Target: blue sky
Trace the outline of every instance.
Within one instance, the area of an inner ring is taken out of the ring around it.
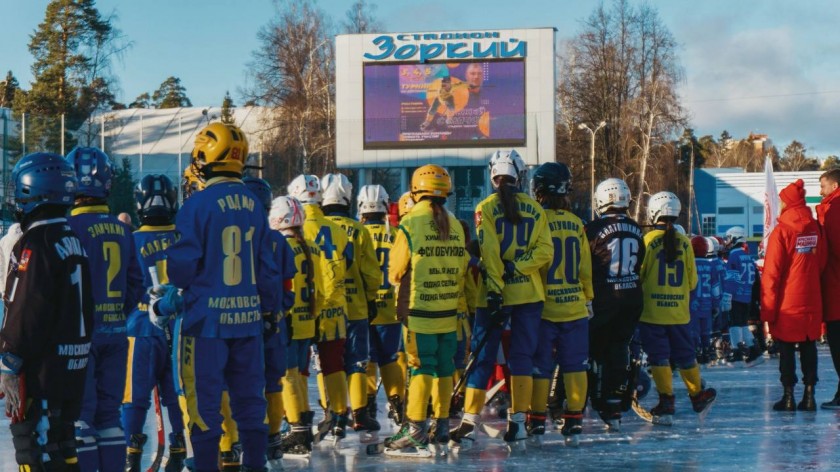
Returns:
[[[840,153],[840,2],[829,0],[792,1],[788,0],[663,0],[651,2],[678,41],[686,78],[680,90],[697,133],[719,135],[724,128],[738,138],[752,132],[767,133],[781,151],[793,138],[805,143],[810,153],[821,157]],[[230,90],[238,103],[237,89],[242,85],[251,53],[257,46],[256,33],[276,11],[272,0],[98,0],[97,5],[103,14],[117,13],[117,25],[134,44],[114,66],[121,88],[118,98],[127,103],[142,92],[152,92],[171,74],[180,78],[195,106],[219,105],[226,90]],[[470,2],[430,0],[379,0],[376,14],[388,32],[513,28],[556,26],[559,42],[574,36],[598,2],[579,0],[485,0]],[[42,19],[47,0],[0,0],[0,73],[11,69],[25,87],[31,79],[29,68],[33,60],[27,49],[30,34]],[[353,0],[320,0],[317,4],[338,22]]]

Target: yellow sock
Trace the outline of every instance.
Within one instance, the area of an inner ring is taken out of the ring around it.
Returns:
[[[481,389],[467,387],[465,395],[465,402],[464,409],[465,413],[474,414],[479,415],[484,406],[486,395],[486,391]]]
[[[673,376],[671,367],[667,365],[665,366],[652,366],[651,368],[652,376],[658,392],[662,394],[673,395]]]
[[[547,403],[550,387],[550,379],[538,378],[534,378],[533,383],[530,410],[536,412],[545,412],[547,408]]]
[[[237,425],[233,419],[230,404],[230,399],[227,391],[223,391],[221,401],[221,413],[223,417],[222,427],[223,431],[223,434],[220,439],[220,450],[224,452],[230,451],[233,443],[239,442]]]
[[[367,378],[368,378],[366,373],[354,373],[349,375],[348,380],[348,390],[349,392],[351,409],[355,410],[363,408],[367,405],[367,392],[368,394]]]
[[[527,412],[529,409],[532,395],[533,383],[533,378],[530,376],[522,376],[512,375],[510,388],[512,413]]]
[[[283,392],[274,392],[266,394],[268,423],[269,427],[269,434],[279,433],[284,413],[284,409]]]
[[[433,377],[432,381],[432,385],[430,397],[430,402],[432,406],[432,411],[435,418],[439,418],[436,413],[437,413],[440,402],[440,395],[439,378]]]
[[[339,414],[345,414],[347,407],[347,397],[348,393],[347,389],[346,374],[342,371],[330,374],[324,377],[324,381],[325,387],[330,404],[330,410]]]
[[[405,352],[399,352],[398,355],[397,362],[401,369],[403,374],[404,379],[405,378],[407,377],[408,367],[408,363],[407,356]]]
[[[450,408],[454,385],[454,380],[452,376],[435,379],[436,387],[433,391],[437,389],[437,395],[433,395],[432,405],[433,405],[434,418],[448,418],[450,413]]]
[[[585,404],[587,392],[587,372],[575,372],[573,373],[564,373],[563,378],[565,387],[567,402],[567,407],[569,411],[582,411]]]
[[[461,378],[464,374],[464,369],[456,369],[456,370],[453,375],[453,379],[455,385],[456,384],[460,381]],[[464,382],[460,388],[461,393],[465,390],[466,386],[466,382]]]
[[[299,370],[297,373],[297,380],[295,384],[299,401],[298,406],[299,404],[300,411],[310,411],[310,407],[308,386],[309,376],[305,376]]]
[[[368,396],[377,394],[377,387],[378,379],[377,375],[378,371],[378,365],[373,362],[369,362],[366,368]]]
[[[679,372],[687,388],[690,395],[696,395],[702,391],[702,385],[699,367],[696,365],[689,369],[680,369]]]
[[[298,389],[296,384],[299,380],[298,368],[287,369],[286,375],[283,378],[283,389],[282,393],[283,399],[283,403],[285,407],[285,413],[288,423],[300,423],[300,413]]]
[[[409,389],[409,395],[408,404],[406,410],[408,419],[418,422],[426,421],[427,415],[427,410],[432,390],[433,378],[429,375],[414,375],[411,379]]]
[[[322,409],[326,409],[328,401],[328,392],[325,386],[324,374],[318,372],[317,377],[317,384],[319,392],[320,398],[320,405]]]
[[[383,387],[388,397],[395,395],[397,395],[403,400],[405,388],[405,369],[397,362],[393,362],[380,366],[379,368],[382,379]]]

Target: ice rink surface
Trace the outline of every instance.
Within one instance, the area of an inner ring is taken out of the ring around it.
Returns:
[[[827,411],[786,413],[773,412],[770,407],[781,395],[777,359],[768,359],[765,363],[749,369],[726,367],[705,368],[702,374],[708,384],[718,389],[718,400],[702,425],[692,410],[683,384],[677,375],[674,379],[677,411],[673,426],[655,426],[642,421],[631,410],[625,416],[620,433],[605,433],[601,421],[591,417],[585,420],[579,448],[566,447],[558,430],[547,433],[542,448],[529,447],[526,451],[510,453],[502,440],[481,436],[477,450],[435,459],[398,459],[381,456],[367,456],[352,430],[338,448],[333,448],[329,437],[313,451],[312,458],[307,462],[284,459],[284,470],[352,471],[381,471],[460,470],[464,471],[587,470],[703,471],[720,470],[744,472],[753,470],[768,471],[799,470],[840,471],[840,412]],[[817,387],[817,402],[830,400],[837,385],[827,347],[819,346],[819,369],[821,381]],[[4,420],[0,432],[0,471],[16,471],[8,422]],[[150,438],[146,448],[145,471],[155,446],[154,418],[150,414],[146,431]],[[379,420],[383,423],[382,440],[393,429],[386,417],[384,395],[379,395]],[[653,392],[641,402],[649,409],[657,402]],[[500,428],[504,428],[504,421],[487,417]],[[317,399],[317,392],[312,381],[310,398]],[[802,386],[797,385],[797,401],[801,398]]]

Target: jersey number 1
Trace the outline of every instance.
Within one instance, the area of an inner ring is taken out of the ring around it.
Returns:
[[[242,249],[242,234],[241,230],[238,226],[232,225],[224,228],[222,232],[222,249],[225,256],[223,263],[223,280],[225,285],[230,286],[238,285],[242,279],[242,261],[240,257],[240,253]],[[245,241],[249,243],[249,248],[251,279],[251,284],[256,284],[254,264],[253,237],[255,230],[252,225],[245,234]]]

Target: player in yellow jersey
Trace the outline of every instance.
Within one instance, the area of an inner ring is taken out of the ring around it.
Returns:
[[[353,417],[352,428],[361,434],[360,438],[364,442],[370,439],[372,433],[380,429],[379,423],[370,417],[367,407],[367,365],[369,361],[369,320],[376,318],[376,299],[382,276],[371,237],[362,224],[350,217],[350,208],[353,186],[344,174],[327,174],[321,179],[322,187],[322,208],[326,217],[344,230],[350,245],[352,258],[349,263],[345,281],[345,286],[348,309],[348,322],[344,356],[345,370],[348,379],[351,409]]]
[[[564,423],[561,431],[568,444],[575,445],[582,430],[583,409],[586,401],[589,348],[588,336],[593,294],[591,257],[589,244],[582,221],[570,211],[569,193],[571,189],[571,173],[565,164],[552,162],[541,165],[533,174],[532,193],[545,210],[554,251],[553,261],[540,270],[546,293],[546,299],[539,328],[539,348],[535,360],[534,383],[528,432],[538,442],[545,430],[546,410],[550,381],[556,362],[563,377],[567,400],[563,416]]]
[[[291,289],[294,294],[294,303],[286,316],[287,336],[286,358],[287,368],[283,381],[283,402],[285,409],[286,418],[291,427],[291,432],[282,438],[281,446],[284,454],[293,455],[306,455],[311,452],[313,436],[311,430],[314,414],[309,407],[307,379],[300,374],[307,366],[309,348],[316,333],[317,306],[315,302],[316,298],[323,294],[323,278],[330,262],[320,257],[320,250],[313,240],[307,240],[303,233],[304,211],[299,201],[292,197],[282,196],[273,199],[269,216],[269,224],[273,231],[278,231],[284,236],[294,255],[294,263],[296,270]]]
[[[674,412],[674,401],[671,362],[677,367],[689,393],[694,410],[701,414],[707,411],[716,398],[716,391],[712,388],[703,388],[699,368],[696,361],[689,325],[690,317],[689,311],[690,291],[697,285],[697,274],[690,240],[676,231],[675,224],[681,210],[680,200],[672,192],[660,192],[651,196],[648,202],[648,217],[654,229],[644,236],[646,251],[640,275],[644,297],[644,306],[639,325],[639,332],[659,395],[659,402],[651,411],[654,423],[671,425]]]
[[[316,319],[318,328],[315,337],[315,343],[317,347],[323,386],[322,403],[327,412],[324,422],[319,427],[319,431],[326,431],[329,425],[336,441],[344,438],[348,418],[346,414],[348,392],[344,367],[344,358],[347,318],[347,306],[345,284],[346,273],[352,248],[343,229],[325,217],[320,206],[322,199],[320,180],[315,175],[299,175],[288,186],[289,196],[295,197],[302,203],[305,217],[303,227],[303,233],[306,241],[314,241],[324,261],[326,275],[323,288],[323,297],[316,297],[318,315]]]
[[[490,178],[496,191],[477,206],[475,216],[482,262],[488,275],[479,293],[471,348],[476,356],[475,367],[468,375],[464,414],[460,427],[452,432],[452,442],[463,450],[470,448],[474,442],[479,416],[484,405],[488,380],[494,367],[504,323],[511,319],[511,345],[507,361],[511,372],[511,407],[508,413],[508,427],[503,439],[510,443],[527,439],[525,423],[532,397],[534,360],[536,354],[541,315],[546,293],[538,270],[551,261],[553,250],[545,213],[538,203],[519,189],[528,174],[524,162],[515,150],[495,152],[490,161]],[[479,341],[485,343],[483,349],[477,350]]]
[[[357,198],[358,206],[358,213],[365,228],[371,237],[380,269],[380,283],[378,287],[376,317],[371,321],[369,329],[370,359],[367,370],[368,378],[368,411],[371,418],[376,419],[377,369],[391,409],[402,416],[404,403],[405,369],[400,367],[398,360],[401,343],[401,325],[396,315],[396,306],[394,285],[388,280],[388,268],[390,253],[397,230],[389,225],[386,217],[389,204],[389,195],[381,185],[367,185],[362,187]],[[396,422],[400,423],[403,419],[398,417]]]
[[[388,271],[391,284],[400,283],[398,298],[398,315],[407,328],[404,340],[411,370],[406,418],[399,432],[385,441],[385,454],[428,457],[429,426],[427,411],[432,392],[434,377],[438,382],[440,408],[431,436],[434,441],[446,435],[453,382],[458,300],[463,287],[468,259],[464,245],[464,234],[457,220],[443,207],[451,190],[451,178],[444,168],[434,165],[425,165],[415,170],[411,182],[412,199],[417,202],[410,214],[402,218],[390,256]]]

